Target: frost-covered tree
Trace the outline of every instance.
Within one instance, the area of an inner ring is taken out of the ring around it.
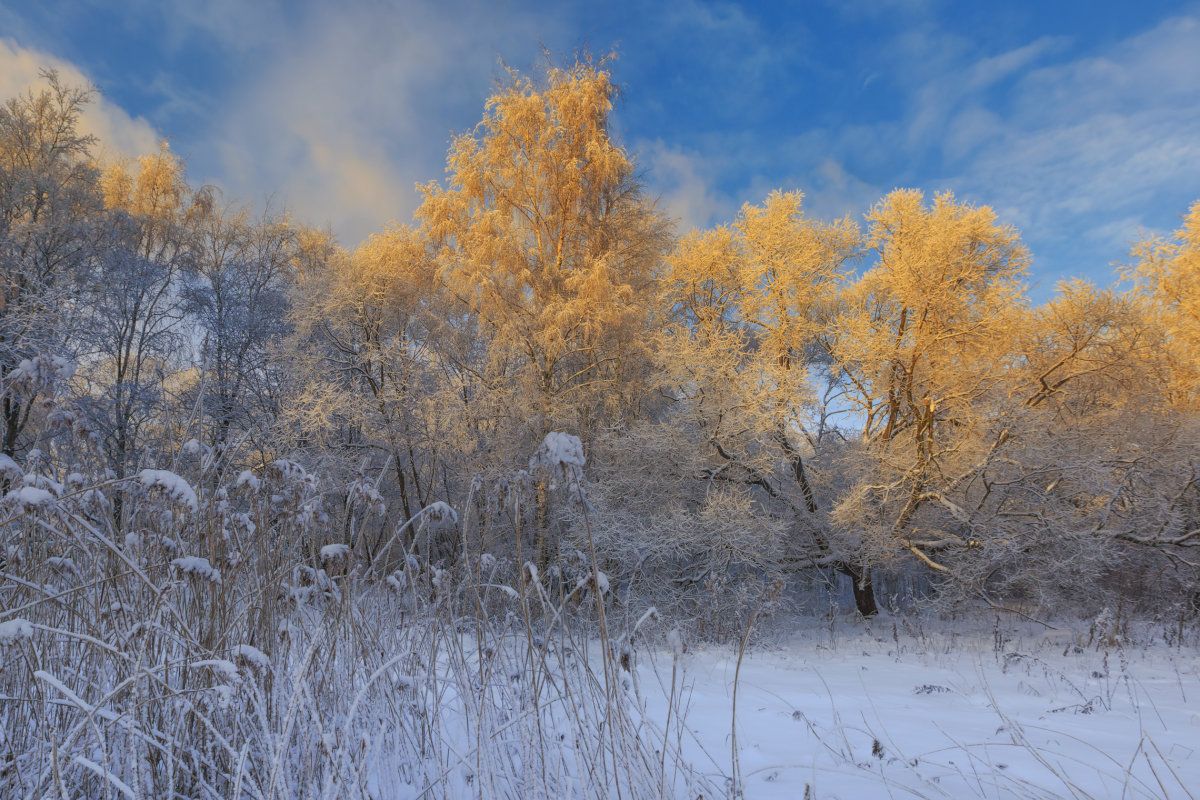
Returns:
[[[857,394],[864,436],[848,466],[855,482],[833,516],[844,524],[861,527],[866,558],[884,565],[907,553],[946,580],[940,584],[946,597],[1020,598],[1050,605],[1068,597],[1084,606],[1104,603],[1106,590],[1128,599],[1171,596],[1196,585],[1196,572],[1188,549],[1197,546],[1197,507],[1200,503],[1194,458],[1198,419],[1180,406],[1167,327],[1145,298],[1074,282],[1065,282],[1047,303],[1032,309],[1024,303],[1017,284],[1021,254],[1014,237],[973,244],[971,257],[991,249],[1000,262],[983,270],[961,313],[946,314],[946,304],[914,314],[911,302],[891,310],[891,328],[879,324],[890,317],[868,306],[841,336],[853,346],[841,349],[831,340],[836,365],[851,364],[842,380],[882,389]],[[871,353],[871,333],[879,329],[878,343],[902,355],[865,372],[866,358],[850,359],[846,353]],[[943,319],[923,346],[912,320]],[[915,295],[925,302],[946,303],[928,286]],[[969,234],[949,239],[972,244]],[[892,288],[889,299],[904,296]]]
[[[1168,240],[1152,238],[1138,244],[1134,249],[1135,263],[1124,272],[1136,282],[1136,295],[1146,305],[1148,321],[1162,333],[1162,380],[1171,403],[1177,407],[1195,410],[1200,409],[1200,323],[1200,201],[1196,201],[1185,215],[1183,226]]]
[[[790,553],[796,564],[835,567],[852,578],[856,605],[865,616],[876,612],[870,568],[911,555],[936,568],[929,552],[960,543],[946,533],[926,528],[927,505],[947,511],[946,486],[986,443],[988,403],[997,396],[1016,358],[1010,343],[1023,304],[1019,280],[1028,258],[1012,229],[998,225],[990,209],[974,209],[942,194],[927,207],[920,192],[898,191],[885,198],[867,216],[874,263],[858,278],[847,267],[862,247],[858,228],[847,221],[821,224],[802,215],[799,195],[774,194],[760,207],[746,206],[733,225],[687,238],[670,258],[663,278],[664,300],[679,320],[663,348],[663,363],[679,405],[712,460],[700,472],[711,485],[738,485],[759,495],[760,513],[792,515]]]
[[[301,271],[294,289],[292,318],[295,332],[290,345],[303,369],[288,416],[300,429],[311,432],[312,443],[328,452],[339,453],[348,477],[361,472],[393,482],[405,520],[410,518],[443,493],[442,466],[447,450],[454,450],[455,440],[447,429],[458,401],[443,396],[442,383],[453,379],[453,371],[441,368],[436,355],[445,347],[430,330],[440,324],[430,305],[434,300],[432,267],[426,242],[410,228],[393,228],[368,240],[351,252],[328,246],[313,267]]]
[[[0,109],[0,451],[11,457],[22,445],[21,437],[35,409],[36,394],[16,386],[14,372],[37,355],[62,356],[67,321],[78,308],[72,297],[103,233],[98,177],[89,153],[95,139],[80,132],[79,121],[83,109],[92,97],[91,89],[65,86],[53,71],[42,72],[43,85],[7,101]]]
[[[454,302],[448,313],[469,329],[473,349],[461,357],[485,394],[501,393],[514,448],[523,453],[552,429],[575,431],[585,439],[596,426],[637,412],[648,385],[647,335],[654,315],[651,286],[666,240],[666,224],[637,181],[633,157],[611,137],[609,119],[616,90],[604,62],[578,61],[571,68],[548,68],[540,81],[510,73],[507,82],[488,99],[483,119],[474,131],[455,137],[447,157],[447,185],[427,184],[417,217],[434,246],[439,287]]]
[[[190,319],[194,324],[190,336],[198,341],[199,376],[185,398],[201,416],[204,443],[221,451],[249,436],[262,448],[264,431],[279,414],[280,384],[286,379],[281,365],[271,352],[289,331],[287,292],[294,272],[297,231],[284,220],[268,215],[255,220],[242,209],[228,208],[203,215],[195,229],[193,269],[183,275],[184,294]]]
[[[80,401],[103,440],[110,468],[122,476],[143,460],[149,437],[166,435],[167,394],[180,388],[174,384],[185,337],[182,324],[186,316],[179,278],[195,264],[195,228],[212,208],[208,192],[193,192],[185,180],[183,163],[164,145],[156,155],[140,157],[134,169],[118,164],[111,166],[102,179],[109,229],[104,248],[95,256],[82,297],[84,312],[77,334],[83,397]]]
[[[853,452],[855,479],[838,501],[832,517],[846,535],[856,537],[862,563],[887,563],[906,553],[937,569],[933,554],[945,548],[967,544],[940,525],[941,510],[956,513],[945,496],[965,468],[991,445],[986,438],[988,406],[1013,362],[1012,333],[1023,303],[1021,279],[1029,258],[1014,229],[999,224],[992,209],[961,204],[950,194],[938,195],[928,206],[919,191],[899,190],[888,195],[868,213],[869,243],[876,255],[875,263],[844,291],[820,338],[831,361],[831,372],[859,433]],[[858,580],[861,594],[866,592],[870,578],[865,572]]]
[[[672,320],[658,343],[660,376],[668,402],[654,424],[641,424],[626,440],[606,438],[603,446],[614,451],[636,448],[644,452],[612,459],[619,465],[602,479],[619,485],[625,508],[603,512],[600,527],[624,549],[640,553],[638,561],[674,570],[680,584],[725,585],[738,571],[775,575],[788,564],[852,568],[852,563],[833,547],[826,518],[834,498],[817,496],[807,465],[826,429],[811,371],[824,356],[815,346],[823,306],[828,304],[859,245],[860,233],[848,219],[824,224],[803,214],[800,193],[773,193],[761,206],[747,205],[731,225],[689,235],[667,256],[660,281],[659,301]],[[638,547],[620,533],[621,519],[640,519],[654,532]],[[746,574],[737,583],[748,587]]]

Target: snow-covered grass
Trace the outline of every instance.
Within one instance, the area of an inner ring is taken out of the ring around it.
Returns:
[[[260,486],[239,479],[238,496],[162,471],[73,491],[58,489],[47,504],[5,503],[0,580],[0,797],[303,798],[714,796],[704,779],[682,768],[672,745],[682,719],[669,699],[654,695],[667,720],[653,725],[637,692],[634,647],[656,616],[644,609],[634,625],[604,624],[603,612],[611,597],[599,572],[558,598],[539,581],[535,566],[464,549],[441,566],[412,555],[369,557],[339,543],[318,547],[307,543],[330,528],[312,497],[314,482],[301,468],[287,464],[266,470]],[[454,521],[454,510],[442,502],[423,510],[416,526]],[[124,535],[119,535],[112,510],[122,502]]]

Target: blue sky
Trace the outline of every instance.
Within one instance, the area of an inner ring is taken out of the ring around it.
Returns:
[[[418,201],[413,184],[443,177],[448,137],[475,125],[502,63],[524,70],[541,62],[543,46],[561,58],[583,45],[600,54],[616,48],[615,77],[624,89],[614,120],[624,143],[639,156],[646,183],[683,229],[729,221],[744,202],[760,202],[773,188],[802,189],[814,217],[859,216],[892,187],[948,190],[973,203],[989,205],[1021,231],[1034,256],[1032,295],[1040,299],[1063,277],[1082,276],[1107,284],[1135,237],[1174,230],[1187,206],[1200,197],[1200,2],[1082,2],[1062,0],[981,4],[932,0],[862,0],[743,3],[662,0],[656,3],[485,2],[146,0],[27,3],[0,0],[0,93],[10,97],[44,64],[96,84],[106,100],[93,111],[93,126],[113,151],[138,152],[164,135],[187,161],[191,180],[218,184],[234,199],[289,208],[306,223],[327,224],[349,246],[393,220],[408,221]]]

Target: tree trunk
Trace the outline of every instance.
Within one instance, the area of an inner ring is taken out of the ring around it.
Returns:
[[[401,497],[404,516],[405,520],[411,519],[412,515],[408,493],[408,489],[403,466],[401,460],[399,451],[394,448],[393,455],[397,482]]]
[[[841,564],[839,570],[852,579],[852,589],[856,607],[861,616],[865,618],[873,617],[878,613],[870,567],[851,564]]]
[[[549,523],[549,487],[547,479],[543,478],[538,481],[536,488],[536,526],[535,549],[535,562],[540,574],[546,575],[549,564],[549,555],[547,542]]]

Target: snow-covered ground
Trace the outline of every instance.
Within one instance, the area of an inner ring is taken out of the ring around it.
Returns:
[[[1110,638],[1087,646],[1088,633],[998,627],[992,631],[926,633],[903,621],[879,620],[830,631],[810,628],[768,645],[748,648],[740,662],[732,648],[695,648],[679,658],[687,723],[681,750],[697,771],[746,798],[855,798],[878,797],[1021,798],[1059,797],[1130,798],[1200,796],[1200,661],[1195,647],[1174,648],[1163,642],[1120,645]],[[672,654],[643,652],[638,673],[649,719],[664,719],[667,693],[657,687],[670,681]],[[736,678],[736,718],[732,711]]]
[[[159,797],[174,794],[214,800],[417,800],[421,798],[675,798],[690,800],[857,798],[1200,798],[1200,631],[1193,615],[1180,624],[1117,621],[1107,613],[1076,626],[1051,629],[1009,617],[964,621],[917,614],[863,621],[855,615],[777,616],[748,648],[684,641],[668,618],[647,609],[635,617],[610,604],[602,627],[585,604],[553,603],[531,576],[524,595],[489,578],[473,610],[470,595],[443,591],[444,570],[399,569],[381,586],[294,581],[292,602],[264,636],[231,635],[218,647],[203,647],[192,635],[192,624],[236,584],[199,557],[177,557],[161,570],[174,613],[155,618],[126,602],[87,605],[91,627],[76,629],[82,615],[43,603],[32,621],[11,610],[0,624],[0,732],[10,755],[0,754],[0,797]],[[54,556],[47,573],[77,576],[89,562]]]

